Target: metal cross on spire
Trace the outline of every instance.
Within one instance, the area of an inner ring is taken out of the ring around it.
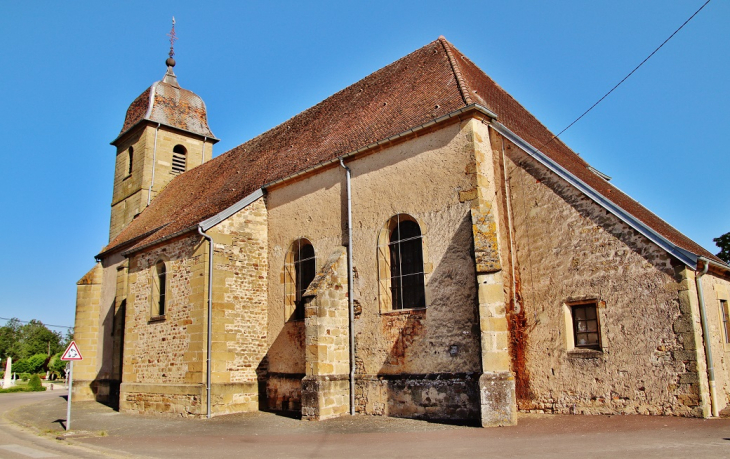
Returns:
[[[175,31],[175,19],[173,15],[172,20],[172,26],[171,33],[167,34],[170,38],[170,47],[169,56],[171,59],[175,55],[174,50],[174,43],[177,39],[177,37]]]

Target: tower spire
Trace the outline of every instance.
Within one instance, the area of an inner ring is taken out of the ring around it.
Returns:
[[[176,64],[174,57],[174,44],[177,39],[175,31],[175,19],[173,15],[172,20],[172,27],[170,33],[166,35],[170,38],[170,47],[169,56],[166,60],[167,70],[165,75],[162,81],[170,84],[174,86],[179,87],[176,76],[174,73],[173,68]]]
[[[175,28],[175,24],[176,22],[174,16],[172,18],[172,26],[171,30],[169,34],[167,34],[170,39],[170,46],[169,57],[166,61],[167,67],[174,67],[175,65],[174,54],[175,56],[174,48],[174,44],[177,39]]]

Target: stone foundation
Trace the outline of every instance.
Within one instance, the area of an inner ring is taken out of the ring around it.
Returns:
[[[179,417],[204,417],[206,409],[205,402],[206,387],[202,384],[146,384],[122,383],[121,388],[119,411],[124,413],[165,415]]]
[[[120,383],[118,380],[78,380],[74,379],[72,385],[72,401],[94,401],[115,407],[118,406]]]
[[[479,420],[479,396],[478,373],[444,373],[424,375],[359,375],[356,384],[356,411],[363,414],[431,420]]]
[[[349,406],[349,375],[329,375],[325,376],[306,376],[302,381],[302,419],[311,420],[322,420],[337,417],[347,413]]]
[[[293,411],[300,412],[302,405],[302,384],[303,374],[269,374],[266,383],[266,393],[267,409],[277,411]]]
[[[483,373],[479,379],[479,384],[481,411],[481,422],[483,427],[490,427],[516,425],[517,421],[516,410],[515,379],[511,372],[495,372],[493,373]]]

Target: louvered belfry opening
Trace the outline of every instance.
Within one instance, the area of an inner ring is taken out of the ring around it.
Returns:
[[[181,145],[177,145],[173,148],[172,165],[172,172],[178,174],[186,171],[186,156],[187,150]]]

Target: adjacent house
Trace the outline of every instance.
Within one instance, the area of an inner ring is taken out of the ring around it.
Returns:
[[[429,419],[474,420],[486,426],[515,424],[517,411],[588,414],[628,413],[715,417],[730,401],[730,333],[728,329],[730,267],[633,200],[551,134],[539,121],[442,36],[274,128],[213,159],[214,143],[203,99],[179,85],[170,58],[166,75],[131,103],[117,139],[109,244],[96,257],[98,262],[78,283],[76,338],[85,358],[75,369],[74,400],[94,399],[119,406],[120,411],[196,417],[265,409],[298,412],[305,419],[324,419],[349,413]]]

